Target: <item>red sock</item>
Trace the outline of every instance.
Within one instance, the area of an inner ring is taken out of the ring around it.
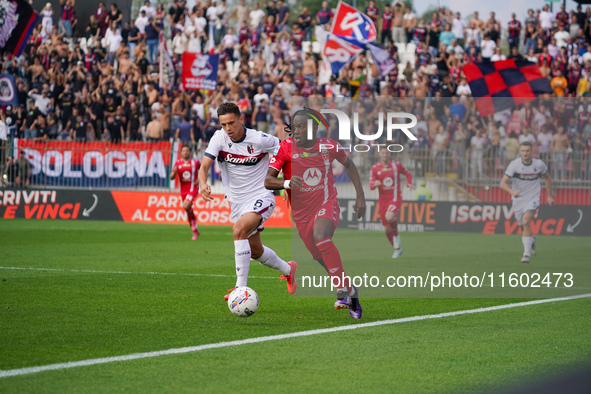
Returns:
[[[393,247],[393,237],[395,236],[393,231],[391,229],[387,228],[386,229],[385,233],[388,240],[391,244]]]
[[[393,236],[398,236],[398,224],[396,219],[392,220],[394,221],[389,222],[390,231],[393,233]]]
[[[187,215],[188,221],[191,227],[192,231],[194,231],[195,232],[197,228],[196,217],[194,213],[192,208],[187,211]]]
[[[332,279],[334,285],[339,288],[346,288],[350,294],[352,290],[350,280],[346,280],[347,283],[342,283],[346,275],[343,268],[340,254],[330,237],[317,242],[316,245],[322,255],[322,258],[328,270],[328,272]]]

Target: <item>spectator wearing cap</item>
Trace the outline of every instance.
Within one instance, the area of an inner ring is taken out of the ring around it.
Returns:
[[[145,32],[146,27],[149,23],[150,18],[154,18],[152,17],[154,16],[150,17],[147,15],[145,10],[141,10],[139,15],[135,22],[135,25],[138,29],[140,34],[144,36]]]
[[[41,113],[46,114],[48,110],[51,106],[51,100],[48,96],[48,90],[45,88],[43,88],[40,94],[36,88],[29,91],[29,95],[35,102],[35,106]]]

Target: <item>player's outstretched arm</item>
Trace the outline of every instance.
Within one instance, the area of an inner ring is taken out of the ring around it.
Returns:
[[[544,177],[545,185],[546,189],[547,201],[549,205],[553,205],[554,203],[554,199],[552,196],[552,182],[550,174],[547,171]]]
[[[366,205],[364,193],[358,170],[356,166],[352,160],[348,156],[346,160],[343,164],[347,173],[353,184],[355,188],[356,192],[356,201],[354,206],[354,210],[357,214],[357,219],[361,219],[365,215]]]
[[[208,174],[211,167],[214,161],[208,156],[204,156],[203,161],[198,173],[199,185],[200,191],[202,196],[205,201],[210,201],[214,199],[210,196],[211,192],[211,187],[207,184]]]

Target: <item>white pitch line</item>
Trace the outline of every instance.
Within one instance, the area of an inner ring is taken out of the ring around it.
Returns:
[[[182,276],[222,277],[225,278],[235,278],[235,275],[210,274],[190,273],[173,273],[151,272],[137,272],[115,271],[84,270],[78,269],[70,269],[48,268],[24,267],[8,267],[0,266],[0,270],[30,270],[41,271],[64,272],[89,273],[112,274],[128,274],[159,275]],[[249,276],[249,278],[260,279],[277,279],[277,277],[265,276]]]
[[[357,329],[432,319],[507,309],[525,306],[586,298],[591,298],[591,293],[573,296],[538,300],[459,311],[386,320],[321,329],[311,330],[277,335],[258,337],[234,341],[214,343],[196,346],[170,349],[166,350],[125,355],[54,364],[49,365],[8,370],[0,370],[0,378],[24,375],[48,371],[103,364],[114,362],[125,361],[169,355],[196,352],[209,349],[214,349],[256,343],[323,334]]]

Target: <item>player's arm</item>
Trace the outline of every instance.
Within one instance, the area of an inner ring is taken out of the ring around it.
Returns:
[[[207,156],[203,156],[203,161],[199,170],[198,174],[198,178],[200,191],[202,196],[205,201],[211,201],[214,199],[210,196],[211,194],[211,187],[207,183],[208,173],[214,161],[211,157]]]
[[[380,181],[376,179],[376,173],[374,169],[374,167],[372,167],[370,171],[370,177],[369,186],[370,190],[373,190],[378,187],[381,186],[381,182]]]
[[[352,160],[348,156],[344,163],[342,163],[344,166],[347,174],[351,180],[355,188],[357,196],[356,197],[356,201],[354,206],[354,210],[357,214],[357,219],[361,219],[365,214],[366,206],[364,192],[358,170],[356,166]]]
[[[169,176],[170,180],[174,180],[175,179],[177,175],[178,169],[175,162],[175,164],[172,169],[172,170]]]
[[[552,182],[550,174],[547,171],[544,176],[545,185],[546,189],[547,201],[549,205],[553,205],[554,203],[554,199],[552,196]]]
[[[505,174],[502,179],[500,184],[500,188],[514,197],[519,197],[520,193],[520,191],[519,190],[515,190],[510,187],[508,183],[509,179],[510,179],[508,175]]]

